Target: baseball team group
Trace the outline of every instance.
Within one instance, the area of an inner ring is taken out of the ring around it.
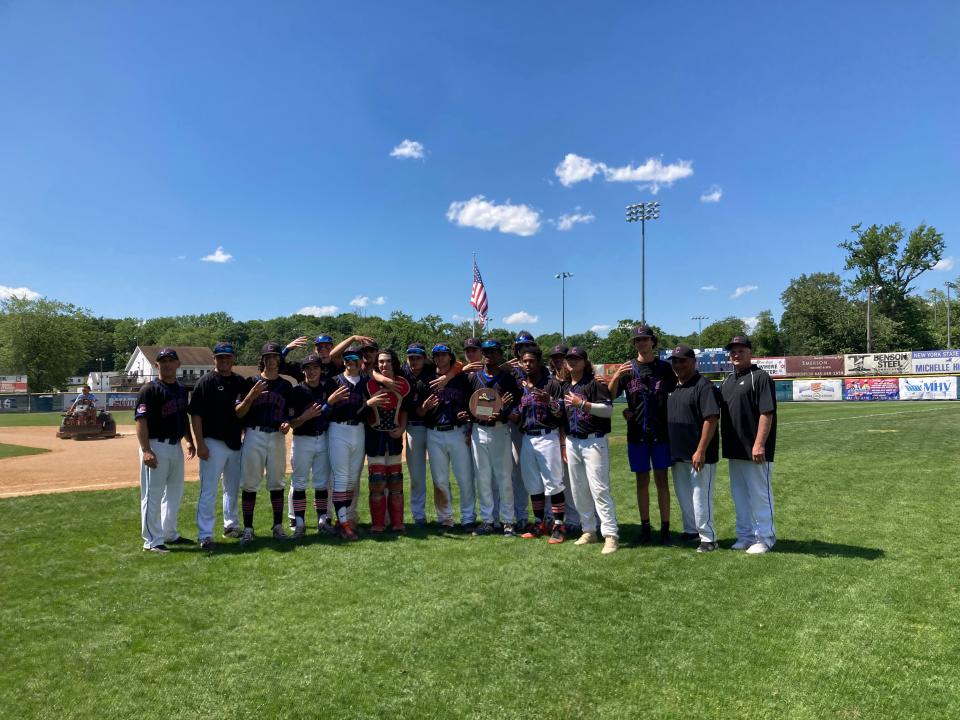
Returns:
[[[458,487],[459,531],[477,536],[494,534],[563,543],[569,535],[579,547],[603,541],[603,555],[619,550],[619,525],[610,487],[609,443],[614,398],[626,395],[627,455],[636,480],[641,527],[635,543],[671,543],[669,470],[682,521],[680,540],[703,554],[718,549],[714,518],[714,485],[720,456],[728,461],[737,540],[732,547],[752,555],[766,553],[776,542],[772,480],[777,424],[776,394],[770,376],[753,362],[749,337],[735,336],[727,346],[734,369],[718,387],[698,372],[695,352],[683,344],[672,349],[667,360],[659,359],[657,335],[648,325],[631,330],[636,355],[608,378],[596,376],[585,349],[560,345],[544,353],[530,333],[519,332],[508,360],[500,341],[467,339],[460,354],[446,344],[407,346],[404,360],[369,337],[352,336],[337,344],[326,334],[314,338],[314,350],[298,361],[287,360],[291,350],[308,346],[308,337],[263,345],[256,377],[246,378],[234,372],[235,346],[223,341],[214,347],[215,369],[201,378],[190,393],[176,378],[180,362],[175,348],[162,348],[155,358],[159,376],[140,388],[135,413],[140,460],[141,525],[144,550],[164,555],[171,545],[198,545],[214,551],[218,487],[222,486],[222,535],[247,548],[254,539],[254,511],[260,487],[265,483],[272,510],[271,537],[285,541],[306,535],[308,490],[312,490],[317,533],[358,541],[357,507],[363,469],[366,464],[371,536],[405,532],[404,458],[410,478],[409,511],[416,526],[427,526],[427,460],[437,524],[444,533],[457,531],[450,476]],[[196,514],[197,542],[178,533],[178,514],[184,486],[185,458],[199,458],[200,491]],[[649,486],[653,474],[660,523],[657,535],[651,527]],[[292,433],[287,489],[287,433]]]

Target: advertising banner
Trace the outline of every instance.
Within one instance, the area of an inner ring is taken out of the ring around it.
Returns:
[[[694,349],[697,356],[697,370],[701,373],[728,373],[733,371],[733,367],[730,361],[728,351],[722,348],[708,348],[706,349]],[[660,358],[668,362],[672,351],[672,349],[660,349]]]
[[[904,352],[861,354],[850,354],[844,355],[844,374],[857,376],[872,375],[893,375],[906,374],[912,372],[912,352]]]
[[[901,400],[952,400],[957,399],[957,378],[953,376],[942,376],[940,377],[906,378],[899,378],[899,394]]]
[[[844,399],[843,384],[842,379],[825,379],[821,380],[793,380],[793,401],[840,401]]]
[[[844,359],[842,355],[825,355],[823,356],[791,356],[785,358],[785,367],[786,375],[792,377],[809,377],[838,376],[844,373]]]
[[[0,395],[0,413],[21,412],[26,412],[28,409],[28,397],[21,394],[15,395]]]
[[[843,399],[857,401],[890,400],[899,400],[899,378],[860,378],[858,379],[844,379]]]
[[[764,357],[762,358],[754,358],[753,362],[766,372],[772,377],[786,377],[786,357]]]
[[[134,409],[136,405],[137,393],[110,393],[106,395],[106,409],[111,411],[116,410],[127,410]]]
[[[0,393],[5,393],[9,394],[16,393],[27,393],[28,389],[28,378],[24,375],[16,375],[12,376],[0,376]]]
[[[916,374],[947,373],[960,373],[960,350],[928,350],[926,351],[913,351],[912,356],[912,372]]]

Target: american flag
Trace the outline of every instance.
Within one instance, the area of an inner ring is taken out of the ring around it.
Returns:
[[[482,328],[485,324],[486,316],[488,309],[488,305],[487,296],[482,278],[474,258],[473,271],[473,282],[470,303],[473,308],[478,312],[478,320]]]

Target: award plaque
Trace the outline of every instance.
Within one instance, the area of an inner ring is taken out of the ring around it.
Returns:
[[[499,413],[503,405],[503,400],[500,394],[496,389],[490,388],[481,388],[474,392],[469,401],[469,408],[472,415],[479,420],[486,420],[496,413]]]

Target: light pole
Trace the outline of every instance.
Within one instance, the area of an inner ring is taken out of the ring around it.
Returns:
[[[872,295],[873,291],[878,290],[878,286],[869,285],[866,289],[867,291],[867,312],[866,345],[866,351],[869,355],[871,351],[871,315]]]
[[[573,273],[565,271],[555,274],[555,279],[561,279],[561,284],[562,290],[561,294],[562,300],[562,330],[561,332],[562,338],[565,342],[565,280],[568,278],[573,277]]]
[[[946,292],[946,307],[947,329],[947,349],[952,349],[951,326],[950,303],[951,305],[950,292],[951,289],[956,289],[955,283],[945,282]]]
[[[690,318],[698,321],[698,334],[697,339],[698,345],[702,346],[702,321],[709,318],[709,316],[699,315]]]
[[[645,324],[645,222],[658,219],[660,214],[660,202],[644,202],[626,206],[626,222],[632,222],[641,221],[641,322]]]
[[[94,359],[99,362],[99,383],[100,389],[99,387],[100,392],[104,392],[103,383],[103,367],[104,357],[98,357]]]

